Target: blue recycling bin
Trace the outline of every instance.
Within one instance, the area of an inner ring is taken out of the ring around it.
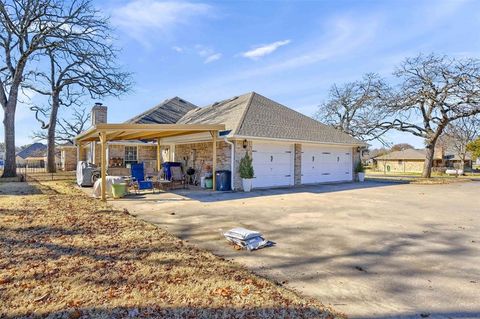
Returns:
[[[165,176],[167,180],[171,180],[171,174],[170,167],[180,167],[181,165],[181,163],[177,162],[164,162],[162,165],[162,166],[164,170]]]
[[[231,171],[227,170],[220,170],[216,171],[216,190],[219,191],[230,191],[231,189]]]

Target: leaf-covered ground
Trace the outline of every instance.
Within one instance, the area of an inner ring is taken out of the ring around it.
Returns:
[[[134,218],[125,211],[116,211],[74,189],[70,182],[54,181],[36,184],[16,183],[0,183],[0,318],[39,317],[76,319],[81,318],[335,318],[339,317],[316,301],[302,297],[272,282],[254,275],[238,265],[186,244],[160,228]]]

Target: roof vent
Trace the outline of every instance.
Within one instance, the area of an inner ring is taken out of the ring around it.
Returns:
[[[238,96],[236,96],[232,98],[231,97],[230,101],[234,101],[234,100],[238,99]]]
[[[186,101],[182,99],[177,99],[180,101],[178,102],[185,103],[186,105]]]
[[[218,102],[214,102],[212,105],[212,106],[216,106],[221,103],[217,101]]]

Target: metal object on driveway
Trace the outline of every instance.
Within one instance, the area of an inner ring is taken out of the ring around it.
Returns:
[[[275,243],[271,241],[265,240],[263,236],[260,232],[255,231],[246,229],[241,227],[231,229],[223,234],[226,239],[236,245],[240,246],[240,247],[249,251],[256,250],[261,248],[273,246]]]

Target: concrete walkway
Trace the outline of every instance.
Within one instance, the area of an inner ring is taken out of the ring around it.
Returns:
[[[173,193],[151,194],[110,202],[120,208],[126,208],[140,218],[157,224],[183,239],[212,251],[216,254],[243,264],[255,272],[274,279],[307,295],[313,296],[354,318],[480,318],[480,182],[470,182],[441,185],[420,185],[367,182],[362,184],[347,184],[312,186],[299,188],[258,191],[250,193],[221,193],[177,191]],[[277,246],[250,253],[235,250],[225,242],[220,233],[237,225],[261,231],[269,239],[277,242]]]

